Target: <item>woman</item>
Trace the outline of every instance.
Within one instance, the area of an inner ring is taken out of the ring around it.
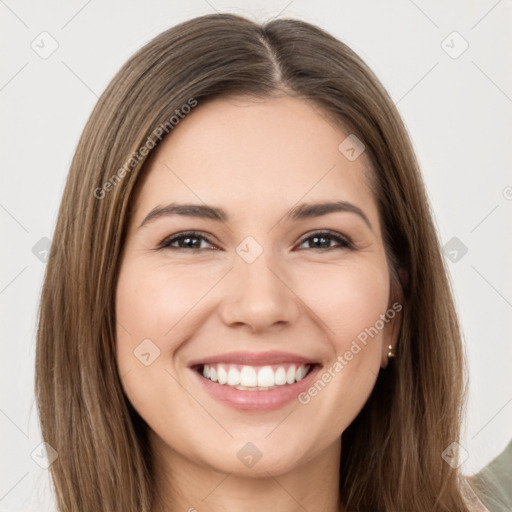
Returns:
[[[60,510],[172,511],[177,510],[460,511],[477,510],[477,499],[458,470],[457,450],[464,395],[463,355],[458,323],[425,190],[407,132],[388,94],[368,67],[348,47],[316,27],[297,20],[273,20],[261,26],[235,15],[219,14],[192,19],[161,34],[130,58],[103,93],[85,128],[72,163],[59,214],[42,295],[37,349],[36,388],[43,437],[59,454],[51,469]]]

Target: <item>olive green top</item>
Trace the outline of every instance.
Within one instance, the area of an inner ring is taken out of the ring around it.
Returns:
[[[488,508],[489,512],[512,512],[512,440],[502,453],[475,475],[467,478],[469,482],[485,506]]]

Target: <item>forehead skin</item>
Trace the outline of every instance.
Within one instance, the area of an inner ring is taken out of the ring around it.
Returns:
[[[369,165],[365,153],[351,163],[339,150],[338,146],[350,133],[346,130],[342,130],[320,109],[306,101],[288,96],[278,96],[264,99],[238,97],[209,100],[199,105],[178,124],[153,152],[139,181],[132,203],[130,234],[138,227],[151,208],[174,201],[201,203],[224,208],[232,217],[228,224],[233,228],[238,223],[248,229],[263,225],[269,230],[282,219],[284,213],[297,204],[305,202],[346,200],[360,207],[371,221],[375,237],[380,238],[380,227],[374,194],[368,185]]]

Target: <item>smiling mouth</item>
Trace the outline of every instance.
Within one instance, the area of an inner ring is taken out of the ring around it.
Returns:
[[[231,364],[227,363],[209,364],[198,365],[194,368],[202,377],[215,383],[243,391],[269,391],[290,386],[304,379],[312,370],[317,364],[287,364],[256,366]]]

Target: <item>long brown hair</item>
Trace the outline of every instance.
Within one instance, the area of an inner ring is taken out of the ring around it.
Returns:
[[[419,168],[406,130],[393,102],[375,75],[349,47],[317,27],[294,19],[276,19],[261,25],[232,14],[214,14],[187,21],[160,34],[129,59],[102,94],[85,127],[74,156],[63,195],[42,291],[36,353],[36,395],[44,440],[59,453],[50,468],[60,511],[150,511],[153,503],[153,467],[146,436],[148,428],[124,395],[115,359],[116,316],[114,300],[121,252],[124,244],[132,194],[150,153],[164,135],[172,136],[173,123],[168,121],[186,106],[231,94],[265,98],[280,91],[304,99],[362,140],[366,146],[391,275],[402,275],[403,319],[394,360],[380,373],[373,391],[360,413],[342,435],[342,460],[340,470],[340,498],[347,511],[467,511],[460,488],[460,472],[442,459],[443,450],[458,440],[465,397],[464,359],[459,327],[441,252]]]

